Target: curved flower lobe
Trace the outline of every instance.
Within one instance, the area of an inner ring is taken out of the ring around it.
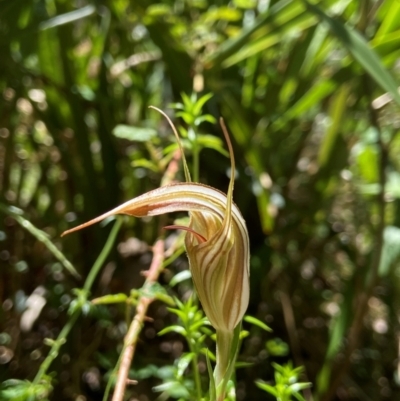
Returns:
[[[190,221],[188,227],[172,226],[165,227],[186,230],[185,244],[195,287],[204,310],[212,325],[218,330],[225,332],[231,332],[241,320],[247,308],[249,299],[249,241],[246,225],[239,210],[232,200],[235,169],[235,163],[232,147],[225,126],[221,120],[222,128],[227,141],[231,160],[231,176],[227,194],[205,185],[190,182],[173,184],[158,188],[131,200],[112,210],[88,222],[63,233],[64,235],[88,226],[116,214],[124,214],[138,217],[152,216],[179,211],[189,211]],[[185,166],[186,178],[190,180],[187,166]]]

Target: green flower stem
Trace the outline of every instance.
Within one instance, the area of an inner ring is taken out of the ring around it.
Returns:
[[[228,383],[234,373],[235,363],[240,345],[241,322],[230,332],[220,330],[217,330],[216,364],[214,372],[216,395],[217,401],[223,401],[225,398],[225,394]]]
[[[194,182],[199,182],[199,152],[197,144],[197,140],[195,139],[192,144],[193,148],[193,168],[192,166],[193,172],[193,178]]]
[[[61,347],[66,341],[66,339],[81,313],[81,309],[77,309],[71,316],[59,334],[58,338],[52,344],[50,351],[45,359],[41,364],[39,369],[33,381],[33,384],[38,384],[42,379],[46,373],[54,359],[56,358]],[[122,218],[119,217],[113,227],[105,245],[90,271],[83,288],[88,294],[96,277],[104,263],[110,252],[116,239],[117,235],[122,223]]]
[[[228,332],[217,330],[217,349],[216,351],[217,363],[215,366],[214,376],[215,380],[215,385],[217,388],[217,399],[219,400],[221,395],[218,389],[224,380],[226,374],[228,370],[233,339],[233,332]],[[221,387],[221,391],[225,392],[225,387],[223,390]]]

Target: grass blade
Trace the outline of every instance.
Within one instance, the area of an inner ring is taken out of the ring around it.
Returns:
[[[318,16],[323,21],[329,25],[331,31],[341,42],[352,55],[361,65],[364,69],[375,81],[379,86],[390,94],[396,102],[400,105],[400,95],[398,92],[397,86],[398,86],[393,78],[383,65],[374,50],[371,49],[363,36],[354,29],[349,28],[339,21],[330,17],[324,12],[316,6],[306,2],[308,11]]]

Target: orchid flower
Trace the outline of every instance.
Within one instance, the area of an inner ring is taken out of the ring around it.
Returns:
[[[186,231],[185,244],[195,288],[205,313],[211,324],[217,330],[217,365],[214,374],[217,400],[223,400],[226,384],[230,377],[237,350],[232,350],[234,339],[234,332],[240,331],[240,323],[249,303],[249,239],[245,222],[238,208],[232,201],[235,172],[235,161],[232,147],[226,127],[221,118],[221,126],[228,145],[231,163],[231,174],[227,195],[212,187],[190,181],[190,175],[178,134],[171,121],[165,113],[156,109],[166,117],[174,132],[181,150],[184,170],[187,182],[167,185],[143,194],[88,222],[66,231],[62,235],[76,231],[116,214],[124,214],[138,217],[151,216],[180,211],[188,211],[190,217],[189,226],[167,226],[166,229],[181,229]]]

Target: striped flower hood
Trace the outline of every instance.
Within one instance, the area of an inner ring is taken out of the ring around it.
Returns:
[[[222,128],[227,141],[231,160],[231,175],[227,195],[214,188],[202,184],[189,182],[172,184],[158,188],[133,199],[110,211],[88,222],[63,233],[64,235],[88,226],[116,214],[124,214],[138,217],[151,216],[180,211],[188,211],[190,218],[189,225],[185,227],[179,226],[170,226],[166,227],[186,230],[185,244],[194,283],[197,293],[206,315],[213,326],[218,330],[225,332],[232,331],[242,319],[249,303],[249,239],[245,222],[239,210],[232,200],[235,170],[235,164],[233,151],[225,125],[221,122]],[[191,181],[185,159],[182,153],[187,181]]]

